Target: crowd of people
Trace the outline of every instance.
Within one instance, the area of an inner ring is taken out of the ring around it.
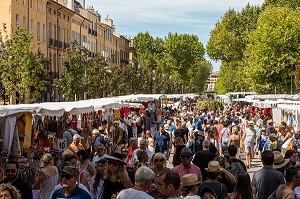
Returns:
[[[272,113],[257,109],[254,114],[249,105],[232,105],[221,107],[213,111],[211,107],[207,107],[203,110],[198,110],[193,101],[187,101],[177,109],[155,107],[155,103],[150,103],[148,107],[142,111],[131,113],[123,118],[111,122],[103,121],[101,125],[91,131],[78,129],[73,129],[71,121],[66,122],[66,130],[63,136],[67,141],[68,149],[62,153],[59,161],[54,164],[52,154],[44,153],[40,160],[41,168],[36,174],[35,182],[32,186],[19,175],[20,167],[17,161],[10,159],[6,161],[5,167],[6,178],[0,184],[0,198],[27,199],[37,198],[44,199],[72,198],[99,199],[134,199],[163,199],[168,198],[179,199],[253,199],[293,199],[300,198],[300,164],[298,164],[300,148],[300,132],[295,132],[293,128],[284,122],[276,125],[272,119]],[[262,168],[254,172],[251,180],[248,170],[254,167],[252,160],[256,156],[261,160]]]

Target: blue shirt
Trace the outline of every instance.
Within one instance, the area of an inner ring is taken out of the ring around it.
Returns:
[[[173,133],[171,132],[177,128],[173,125],[170,125],[169,129],[170,133]]]
[[[159,131],[154,134],[155,148],[155,153],[160,152],[162,152],[168,150],[168,141],[170,141],[170,137],[168,133],[164,131],[161,135]]]
[[[91,197],[89,193],[82,189],[77,186],[79,185],[76,185],[75,189],[73,191],[70,195],[66,197],[63,192],[64,188],[61,188],[53,192],[52,197],[51,199],[67,198],[72,199],[91,199]]]
[[[95,141],[94,146],[94,150],[96,150],[96,146],[99,142],[100,143],[104,145],[105,145],[105,142],[103,138],[99,136],[98,136]]]

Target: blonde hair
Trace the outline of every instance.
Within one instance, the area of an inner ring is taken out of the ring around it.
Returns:
[[[146,132],[146,137],[148,134],[151,138],[152,137],[151,134],[151,133],[148,129]]]
[[[116,176],[117,178],[120,182],[124,183],[127,178],[128,178],[128,174],[126,170],[125,166],[120,163],[119,164],[119,168],[116,174],[117,174]],[[110,166],[108,166],[105,171],[104,174],[103,179],[108,180],[110,180],[112,176],[112,173],[109,167]]]
[[[47,164],[51,164],[52,159],[52,155],[49,153],[45,153],[42,157],[41,159],[43,163]]]
[[[232,128],[232,133],[235,135],[239,134],[238,133],[238,126],[237,128],[236,126]]]
[[[8,191],[10,195],[13,199],[21,199],[21,195],[19,191],[20,190],[17,190],[14,186],[9,183],[4,183],[0,185],[0,192]]]

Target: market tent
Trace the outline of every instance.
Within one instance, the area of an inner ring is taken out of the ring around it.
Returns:
[[[298,105],[283,104],[279,104],[278,103],[277,108],[284,110],[288,112],[295,112],[300,111],[300,106]]]
[[[41,108],[43,108],[49,111],[50,112],[56,110],[64,109],[64,111],[74,115],[78,115],[83,113],[92,112],[94,111],[94,107],[92,105],[85,103],[79,102],[51,102],[43,103],[39,104]],[[55,115],[58,116],[62,116],[64,112],[58,111],[55,113],[58,114],[60,113],[60,115]]]

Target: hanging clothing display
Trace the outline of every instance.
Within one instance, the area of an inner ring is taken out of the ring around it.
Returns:
[[[17,116],[18,115],[8,115],[10,116],[6,116],[2,122],[3,122],[1,132],[1,138],[2,136],[4,140],[3,143],[3,150],[6,155],[9,155],[11,150],[12,143],[14,138]]]
[[[15,126],[13,137],[12,143],[11,145],[11,149],[9,155],[16,156],[22,155],[21,154],[20,142],[19,138],[17,126]]]
[[[280,125],[281,124],[281,120],[282,116],[281,115],[281,109],[275,108],[273,108],[272,111],[272,115],[273,119],[276,123],[276,124]]]

